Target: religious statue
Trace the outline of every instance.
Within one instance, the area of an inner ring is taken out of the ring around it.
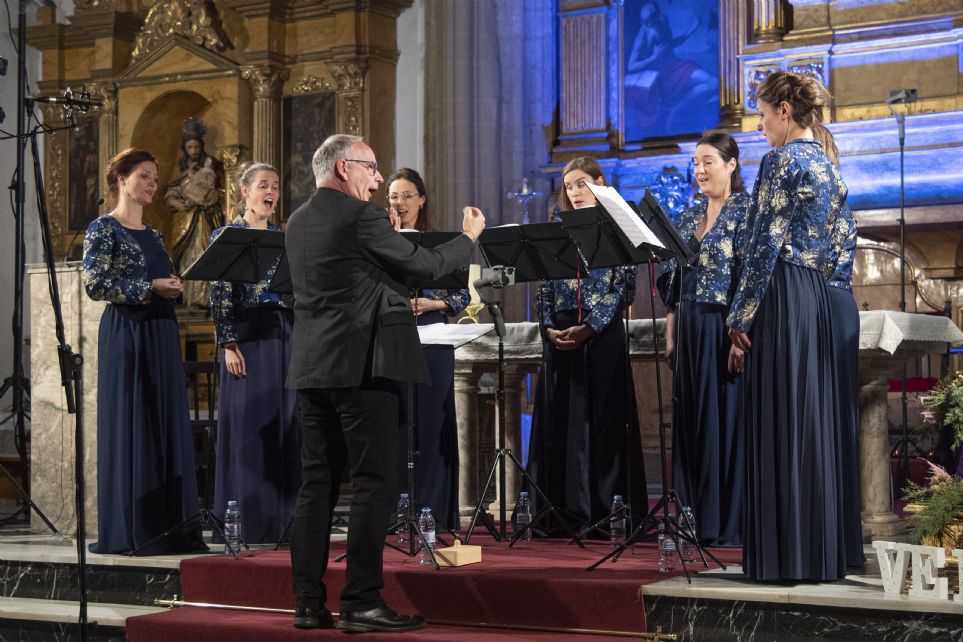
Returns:
[[[173,263],[176,274],[182,274],[207,248],[212,230],[225,224],[224,214],[223,165],[205,152],[204,139],[208,127],[201,121],[192,117],[183,124],[180,146],[183,154],[179,162],[181,176],[168,186],[165,193],[165,203],[173,212],[172,240],[173,244]],[[208,307],[209,302],[209,284],[205,281],[186,281],[183,289],[184,303],[190,306]]]

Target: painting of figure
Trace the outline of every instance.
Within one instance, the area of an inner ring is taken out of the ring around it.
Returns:
[[[87,224],[99,215],[97,204],[99,199],[98,121],[96,117],[86,116],[78,118],[78,130],[70,133],[68,145],[68,228],[72,231],[85,229]]]
[[[284,97],[283,109],[284,128],[283,141],[283,183],[282,218],[285,219],[312,196],[315,190],[315,180],[312,169],[311,163],[314,152],[328,136],[335,133],[336,121],[336,94],[332,92]]]
[[[627,0],[624,6],[625,30],[624,51],[625,67],[624,90],[624,128],[626,141],[637,141],[648,138],[700,133],[719,123],[719,55],[718,5],[716,0]]]

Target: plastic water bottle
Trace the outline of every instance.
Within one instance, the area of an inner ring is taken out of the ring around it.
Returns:
[[[238,553],[240,550],[241,528],[241,518],[238,506],[236,500],[229,500],[224,519],[224,530],[225,544],[224,553],[229,555]]]
[[[658,572],[663,574],[672,572],[674,569],[674,565],[676,549],[675,544],[670,534],[665,531],[665,522],[660,522],[658,529]]]
[[[684,506],[682,518],[680,525],[685,534],[689,535],[697,540],[697,534],[694,514],[690,506]],[[683,562],[688,563],[694,562],[694,554],[695,546],[682,537],[680,542]]]
[[[430,506],[422,508],[419,520],[419,526],[421,530],[428,547],[433,551],[435,547],[435,523]],[[420,559],[421,564],[432,565],[432,560],[427,550],[423,547],[421,552]]]
[[[610,540],[613,547],[618,547],[624,545],[626,540],[626,520],[625,505],[621,495],[614,495],[611,508],[610,529]]]
[[[398,536],[398,543],[401,544],[407,543],[409,532],[408,524],[409,502],[409,497],[408,493],[401,493],[397,508],[397,525],[396,533]]]
[[[532,515],[531,510],[531,505],[528,492],[523,490],[519,496],[515,511],[516,515],[516,532],[520,531],[531,524]],[[532,533],[531,528],[527,528],[519,539],[522,541],[532,541]]]

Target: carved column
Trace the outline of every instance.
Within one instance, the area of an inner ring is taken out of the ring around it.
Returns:
[[[283,83],[289,76],[289,69],[271,64],[242,67],[241,76],[251,82],[255,95],[253,115],[252,158],[255,162],[266,162],[278,168],[281,155],[280,149],[281,145],[281,90]]]
[[[784,0],[753,0],[754,9],[753,32],[755,42],[761,43],[781,41],[786,31],[786,15]]]
[[[65,243],[68,205],[67,180],[67,138],[69,131],[61,131],[44,134],[44,183],[47,209],[51,214],[49,220],[51,239],[60,239],[59,243]],[[44,124],[53,128],[63,127],[65,123],[65,112],[59,105],[37,104],[42,114]],[[63,248],[55,246],[56,259],[63,256]],[[28,143],[27,154],[31,153]]]
[[[100,174],[99,180],[100,188],[100,193],[106,197],[108,190],[105,173],[110,160],[118,152],[117,145],[118,109],[116,85],[111,82],[91,84],[90,92],[92,96],[101,100],[102,104],[98,109],[100,117],[99,122],[99,143],[98,150]]]
[[[479,491],[478,482],[478,465],[479,459],[477,431],[478,427],[477,412],[479,375],[473,371],[472,363],[456,360],[454,374],[455,407],[457,427],[457,439],[459,463],[458,486],[458,503],[460,516],[470,518],[474,510],[474,505]]]
[[[241,145],[234,144],[216,148],[219,160],[223,163],[225,181],[225,223],[229,223],[240,212],[237,206],[238,200],[238,179],[237,170],[243,149]]]
[[[747,3],[743,0],[721,0],[719,17],[720,35],[720,105],[721,127],[739,127],[744,111],[742,93],[742,65],[739,56],[747,41],[748,23]]]
[[[329,67],[337,83],[337,120],[339,133],[363,136],[364,124],[363,94],[365,75],[367,71],[367,61],[360,60],[349,62],[329,63]]]
[[[560,146],[564,147],[566,143],[577,146],[587,143],[608,143],[609,129],[608,97],[609,93],[608,74],[600,71],[607,69],[610,63],[608,34],[610,8],[607,3],[597,2],[587,11],[581,3],[567,2],[560,7],[560,109],[559,113],[560,129]]]

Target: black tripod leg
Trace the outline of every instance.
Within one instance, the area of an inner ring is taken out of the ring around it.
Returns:
[[[288,535],[292,526],[294,519],[294,514],[292,511],[292,515],[278,539],[274,548],[275,551],[278,551]]]
[[[571,526],[569,520],[565,518],[565,513],[552,502],[527,471],[511,450],[506,450],[503,456],[507,456],[520,473],[522,478],[522,482],[528,484],[528,486],[544,504],[548,514],[554,515],[571,539],[578,544],[580,548],[584,548],[584,544],[581,537]],[[530,524],[534,525],[538,517],[544,512],[540,509]]]
[[[494,477],[502,458],[504,455],[503,451],[498,450],[488,475],[486,483],[482,490],[476,503],[476,507],[463,540],[465,544],[469,543],[477,521],[480,517],[483,524],[496,541],[502,541],[497,529],[492,519],[482,508],[482,504],[494,480]]]

